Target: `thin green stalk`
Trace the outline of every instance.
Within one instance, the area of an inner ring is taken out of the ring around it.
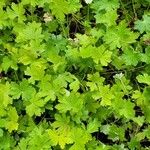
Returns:
[[[133,4],[135,4],[134,0],[132,0],[132,5],[134,14],[134,18],[137,18],[137,14],[135,9],[135,5]]]

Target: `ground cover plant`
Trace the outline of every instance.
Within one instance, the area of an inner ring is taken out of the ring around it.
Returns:
[[[0,3],[0,150],[143,150],[150,149],[150,62],[150,0],[1,0]]]

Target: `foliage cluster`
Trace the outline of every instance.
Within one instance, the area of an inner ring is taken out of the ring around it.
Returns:
[[[150,46],[150,0],[47,0],[0,0],[0,150],[58,150],[62,149],[67,150],[141,150],[149,149],[150,141]]]

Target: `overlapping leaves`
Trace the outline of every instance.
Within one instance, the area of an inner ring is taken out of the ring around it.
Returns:
[[[146,149],[147,145],[142,144],[142,141],[149,140],[150,136],[149,130],[150,116],[150,102],[149,98],[150,94],[150,73],[149,69],[150,65],[149,50],[150,17],[147,6],[148,0],[130,2],[115,0],[87,0],[83,1],[75,0],[27,0],[17,1],[1,0],[0,4],[0,94],[0,149],[31,150],[40,149],[48,150],[51,149],[88,150],[125,149]],[[105,142],[102,137],[107,137]],[[137,10],[141,5],[141,11]],[[45,18],[45,14],[51,19]]]

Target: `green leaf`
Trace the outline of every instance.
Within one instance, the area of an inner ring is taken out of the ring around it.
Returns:
[[[85,49],[83,46],[80,50],[80,54],[82,58],[87,58],[91,57],[96,64],[102,63],[100,64],[103,66],[107,66],[109,62],[110,63],[111,62],[111,58],[112,52],[108,50],[105,50],[107,49],[103,46],[98,47],[94,47],[90,45],[91,46],[86,47]]]
[[[119,89],[119,91],[122,90],[124,94],[127,94],[127,96],[130,92],[132,88],[132,86],[130,86],[129,82],[130,84],[130,80],[127,80],[124,74],[120,73],[121,74],[117,74],[113,77],[115,78],[116,85],[114,85],[115,88],[115,86],[118,88],[114,90],[118,91]]]
[[[22,138],[19,143],[18,146],[19,148],[18,149],[26,150],[28,146],[28,141],[24,138]]]
[[[44,110],[44,107],[47,102],[48,101],[38,96],[38,94],[36,94],[32,99],[31,98],[29,102],[26,102],[30,104],[27,104],[26,109],[27,114],[31,117],[34,115],[39,116],[40,116],[43,111],[44,113],[45,108]]]
[[[33,1],[27,0],[22,0],[21,4],[26,5],[30,5],[34,7],[38,5],[38,6],[43,7],[45,3],[49,3],[49,0],[31,0]]]
[[[21,31],[20,33],[19,30],[15,30],[15,32],[17,32],[18,36],[17,34],[16,42],[19,43],[27,42],[29,40],[33,40],[41,42],[43,40],[44,36],[43,34],[42,36],[42,32],[41,23],[37,23],[34,21],[30,23],[29,23],[25,26],[23,26],[19,27]]]
[[[55,145],[59,144],[61,149],[64,149],[66,144],[68,144],[72,143],[72,139],[71,138],[70,133],[64,134],[66,133],[60,133],[56,130],[50,130],[52,129],[48,130],[48,133],[50,137],[52,144],[53,145],[57,146]]]
[[[0,8],[6,5],[4,4],[7,4],[7,0],[1,0],[0,3]]]
[[[106,32],[106,35],[105,33],[103,40],[104,38],[105,43],[109,45],[110,49],[113,49],[111,50],[118,48],[124,47],[124,48],[129,46],[129,44],[134,43],[135,43],[137,38],[138,38],[138,34],[134,32],[132,32],[129,28],[128,29],[126,24],[123,20],[118,26],[109,27]]]
[[[49,136],[47,132],[47,130],[44,130],[48,127],[47,126],[43,126],[41,125],[39,126],[34,128],[33,130],[29,135],[28,143],[29,147],[27,148],[35,150],[36,148],[37,150],[44,149],[51,149],[51,142],[49,138]],[[46,128],[43,128],[44,127]]]
[[[14,99],[19,99],[21,95],[23,99],[27,100],[31,98],[35,95],[36,92],[34,88],[29,84],[28,80],[24,80],[18,84],[15,83],[11,83],[11,85],[10,96],[11,94]]]
[[[91,5],[93,9],[94,9],[98,12],[101,10],[112,11],[113,10],[117,10],[117,9],[119,6],[119,1],[117,0],[102,0],[98,1],[100,0],[95,0],[92,5]]]
[[[101,130],[103,133],[108,135],[109,139],[112,139],[114,141],[118,141],[119,140],[123,141],[124,139],[125,133],[125,129],[123,127],[119,127],[115,125],[103,125],[101,128]]]
[[[143,110],[144,111],[144,115],[146,119],[147,122],[150,123],[150,116],[149,109],[150,111],[150,106],[148,105],[149,106],[145,106]]]
[[[134,104],[128,100],[129,101],[123,101],[121,105],[122,105],[122,108],[119,109],[119,114],[125,116],[127,119],[134,118],[135,114],[134,108]]]
[[[91,36],[85,34],[81,35],[83,34],[79,34],[77,33],[76,35],[77,39],[76,39],[78,43],[79,43],[84,47],[86,47],[95,43],[96,42],[94,38]]]
[[[145,50],[145,53],[140,53],[140,57],[141,61],[146,63],[149,64],[150,64],[150,48],[148,46]]]
[[[80,6],[79,0],[52,0],[49,6],[52,11],[52,15],[53,14],[59,19],[61,20],[59,21],[64,21],[65,15],[68,15],[66,14],[77,12],[75,11],[79,10]]]
[[[137,99],[136,100],[137,105],[142,106],[144,101],[144,96],[140,91],[136,90],[136,92],[135,90],[132,96],[133,99]]]
[[[10,89],[10,85],[7,81],[7,83],[3,84],[0,83],[0,100],[1,106],[7,107],[9,104],[12,104],[12,100],[10,96],[9,95]]]
[[[103,106],[108,106],[112,104],[112,100],[114,97],[113,93],[111,93],[109,86],[110,85],[105,85],[107,86],[103,86],[99,87],[99,91],[97,91],[97,92],[93,94],[93,98],[96,99],[101,99],[100,105],[101,104]]]
[[[0,19],[1,17],[0,22],[0,29],[3,29],[3,27],[9,26],[8,20],[7,22],[8,17],[7,13],[5,11],[4,12],[2,8],[0,8]],[[0,4],[0,6],[1,6],[1,5]]]
[[[103,66],[107,66],[108,64],[109,62],[110,64],[111,60],[112,52],[111,52],[107,50],[101,55],[101,58],[99,58],[102,65]]]
[[[45,72],[44,70],[46,69],[46,65],[45,61],[41,59],[41,60],[36,61],[33,63],[28,67],[27,68],[25,72],[25,74],[31,76],[29,81],[32,83],[34,83],[37,79],[37,81],[41,80],[44,76]]]
[[[139,140],[135,137],[133,137],[129,143],[129,148],[131,149],[140,148],[140,144]]]
[[[19,117],[15,108],[10,108],[10,110],[8,112],[8,119],[6,125],[6,130],[7,128],[9,132],[13,132],[11,131],[16,130],[18,129],[18,124],[19,126],[18,122],[17,122]]]
[[[81,112],[81,110],[83,106],[83,100],[80,94],[78,93],[72,93],[72,92],[68,94],[65,96],[64,94],[64,97],[60,97],[59,100],[60,103],[57,105],[56,106],[57,109],[61,112],[65,112],[69,111],[73,113],[78,113],[80,110]]]
[[[143,103],[143,104],[142,107],[143,105],[147,107],[148,105],[149,107],[150,99],[149,101],[150,91],[150,87],[148,86],[149,87],[145,87],[143,93],[144,98]],[[145,108],[146,107],[142,108],[145,109]]]
[[[49,75],[45,75],[41,80],[38,85],[39,89],[39,95],[40,93],[42,97],[46,97],[50,100],[54,101],[56,99],[56,95],[55,86],[53,84],[52,77]]]
[[[91,91],[98,90],[100,86],[101,87],[103,84],[105,79],[103,77],[99,76],[101,75],[97,72],[93,74],[88,74],[87,79],[88,77],[89,83],[88,81],[86,85],[90,88]]]
[[[68,128],[69,130],[70,126],[69,128],[70,121],[70,117],[65,114],[59,115],[61,114],[57,114],[56,113],[55,118],[56,121],[52,123],[52,127],[56,128],[55,129],[59,128],[59,130],[66,130]]]
[[[106,25],[108,27],[115,25],[116,25],[116,21],[118,16],[116,10],[113,10],[109,11],[105,12],[107,13],[101,14],[103,13],[98,13],[95,15],[96,23],[102,23]]]
[[[130,48],[128,48],[123,50],[124,52],[124,53],[121,58],[124,60],[126,65],[131,65],[136,66],[138,63],[140,59],[139,55],[140,54],[135,51],[134,50],[132,47]]]
[[[91,138],[91,137],[89,133],[88,133],[84,130],[80,128],[74,128],[71,133],[71,138],[74,143],[73,146],[71,146],[70,150],[75,150],[80,149],[81,150],[85,150],[85,144],[92,139]]]
[[[4,133],[2,129],[0,129],[0,138],[3,137]]]
[[[25,22],[26,17],[24,15],[25,11],[22,4],[18,4],[12,3],[11,6],[11,8],[7,7],[7,11],[8,17],[9,18],[12,20],[14,20],[16,17],[18,19],[18,23],[23,23],[24,20]]]
[[[1,66],[4,71],[8,71],[9,68],[11,68],[15,70],[19,69],[18,68],[17,63],[17,59],[14,57],[9,56],[5,56],[3,59],[3,64],[2,62]]]
[[[44,130],[48,127],[45,126],[45,129],[41,125],[37,127],[34,127],[32,131],[30,132],[26,138],[21,138],[21,140],[20,140],[17,148],[18,148],[17,150],[21,149],[22,150],[30,149],[33,150],[38,149],[36,150],[47,149],[51,150],[51,142],[49,138],[49,136],[47,132],[47,130]]]
[[[73,92],[77,92],[80,86],[80,83],[78,79],[77,78],[74,82],[70,83],[69,87],[70,85],[70,89],[74,90],[73,91]]]
[[[16,142],[14,138],[8,133],[5,132],[3,137],[0,137],[0,149],[2,149],[9,150],[14,148],[16,144]]]
[[[87,130],[89,133],[93,133],[98,131],[98,129],[100,126],[100,122],[96,119],[92,120],[90,120],[89,124],[87,126]]]
[[[150,85],[150,76],[148,74],[144,73],[143,75],[139,75],[136,77],[139,83],[142,83]]]
[[[149,0],[135,0],[131,1],[123,0],[0,0],[0,150],[95,150],[140,150],[149,149],[145,144],[150,138],[150,79],[150,25]]]
[[[135,23],[135,29],[139,30],[141,33],[146,32],[150,32],[150,15],[143,15],[143,20],[137,20]]]
[[[134,123],[135,122],[140,126],[142,126],[144,122],[145,118],[144,116],[139,116],[134,118],[133,119]]]
[[[3,131],[0,127],[0,138],[3,137],[4,132]]]

